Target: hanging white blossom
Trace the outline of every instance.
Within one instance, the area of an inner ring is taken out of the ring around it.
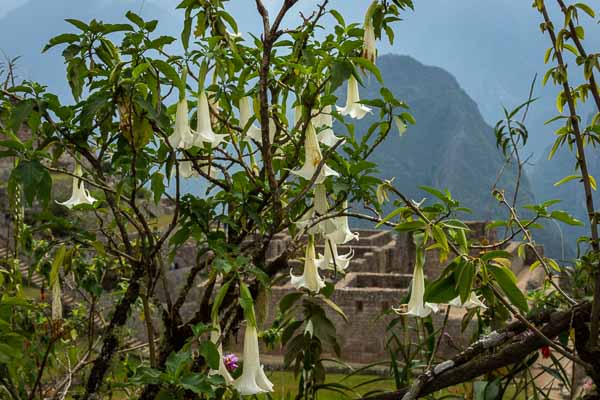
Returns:
[[[344,244],[356,239],[357,241],[359,238],[359,234],[351,231],[349,227],[348,219],[348,215],[342,215],[334,218],[333,220],[336,226],[335,232],[328,234],[327,238],[332,241],[339,245]],[[342,207],[345,211],[348,207],[347,201],[344,201]]]
[[[370,108],[360,103],[359,104],[360,99],[357,79],[351,74],[347,85],[347,93],[346,106],[344,107],[337,106],[337,110],[341,115],[348,116],[355,119],[362,119],[367,113],[372,112]]]
[[[305,154],[305,159],[304,164],[301,169],[290,171],[293,173],[309,181],[315,174],[319,165],[323,159],[320,147],[315,130],[311,122],[308,122],[306,129],[305,142],[304,146]],[[324,163],[315,181],[316,184],[323,183],[328,176],[339,176],[338,173],[325,164]]]
[[[74,169],[74,175],[72,182],[72,195],[67,201],[63,202],[56,202],[70,209],[78,205],[85,204],[91,205],[97,200],[91,196],[89,192],[85,187],[84,183],[80,178],[83,174],[82,169],[80,165],[76,163]]]
[[[251,108],[250,104],[251,98],[247,96],[240,99],[240,107],[239,105],[240,113],[240,124],[242,129],[245,129],[249,122],[251,118]],[[253,139],[258,142],[262,142],[262,138],[261,129],[253,123],[248,127],[245,137]]]
[[[332,128],[333,124],[333,118],[331,114],[332,110],[331,105],[328,105],[323,108],[323,110],[315,119],[314,125],[318,132],[318,138],[319,142],[327,146],[331,147],[337,144],[340,140],[344,141],[344,139],[340,137],[335,136]]]
[[[219,354],[219,366],[218,370],[210,370],[208,375],[213,375],[217,374],[222,376],[227,384],[231,384],[234,380],[227,369],[224,362],[223,357],[223,349],[222,343],[218,343],[217,349]],[[220,338],[221,334],[220,328],[218,324],[216,324],[217,328],[216,330],[211,331],[210,339],[212,343],[216,344]]]
[[[349,266],[350,262],[354,255],[354,251],[352,249],[347,253],[343,255],[339,255],[337,245],[334,241],[327,239],[325,242],[324,254],[320,260],[319,264],[319,268],[323,269],[332,270],[343,273],[346,271]]]
[[[189,124],[189,112],[187,100],[184,98],[178,101],[177,105],[174,132],[168,137],[168,141],[171,146],[176,149],[188,149],[192,147],[194,143],[194,135]]]
[[[320,276],[318,270],[318,260],[316,257],[314,243],[314,236],[309,235],[308,243],[306,249],[303,274],[299,276],[294,276],[290,269],[291,283],[297,289],[304,288],[314,293],[318,293],[325,286],[325,282]]]
[[[374,6],[378,3],[374,1],[369,8],[366,14],[364,24],[363,46],[362,51],[362,57],[368,60],[375,64],[377,55],[376,42],[374,28],[372,21],[373,15]]]
[[[246,326],[244,338],[243,363],[243,368],[242,375],[234,381],[233,385],[235,389],[239,391],[241,395],[249,396],[273,391],[273,385],[264,373],[264,368],[260,363],[258,337],[257,327],[249,323]]]
[[[401,314],[412,315],[419,318],[425,318],[433,312],[437,312],[439,308],[437,304],[424,302],[425,288],[424,275],[423,266],[425,262],[425,255],[423,242],[424,238],[423,233],[414,235],[413,240],[415,241],[416,249],[416,258],[411,287],[411,293],[406,312],[395,308],[395,311]]]
[[[208,100],[205,91],[201,89],[198,97],[197,114],[197,130],[194,137],[194,145],[201,147],[206,143],[210,144],[212,146],[216,146],[222,142],[224,142],[227,135],[225,134],[215,134],[212,128],[210,110]]]
[[[477,308],[479,307],[483,309],[487,309],[487,307],[475,293],[471,291],[469,298],[465,302],[461,302],[460,295],[450,301],[448,304],[452,306],[464,308],[469,309]]]

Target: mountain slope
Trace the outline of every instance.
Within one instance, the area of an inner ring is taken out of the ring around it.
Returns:
[[[586,226],[572,226],[560,225],[565,239],[565,246],[574,248],[577,238],[582,235],[589,236],[589,228],[584,189],[582,183],[577,180],[573,180],[557,187],[553,184],[570,175],[581,175],[575,168],[575,153],[570,151],[566,146],[557,151],[554,157],[550,160],[545,157],[541,157],[532,169],[531,173],[533,189],[537,199],[543,201],[560,198],[561,202],[557,207],[567,211],[586,224]],[[600,155],[597,150],[589,145],[586,149],[586,157],[590,174],[596,178],[600,177]],[[600,197],[596,191],[594,197],[596,208]],[[550,146],[544,154],[548,155],[550,151]]]
[[[497,202],[490,194],[497,176],[503,165],[503,157],[496,147],[493,129],[485,123],[475,103],[461,88],[454,77],[441,68],[426,66],[407,56],[386,55],[378,58],[378,65],[384,78],[386,87],[392,91],[397,98],[406,101],[417,122],[402,138],[394,130],[383,145],[374,152],[374,159],[379,165],[382,177],[387,178],[396,177],[396,184],[413,198],[431,197],[417,187],[423,185],[450,190],[454,197],[473,210],[473,215],[468,218],[489,219],[504,214],[497,206]],[[507,167],[498,187],[512,193],[516,172]],[[377,98],[380,85],[372,78],[367,87],[361,90],[361,99]],[[531,202],[533,198],[528,179],[524,175],[520,198],[524,202]],[[376,117],[372,114],[357,123],[357,132],[365,132]]]

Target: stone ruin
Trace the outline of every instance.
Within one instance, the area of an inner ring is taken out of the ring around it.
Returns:
[[[381,314],[386,310],[401,304],[408,294],[414,265],[415,248],[410,234],[379,230],[359,230],[360,240],[338,247],[339,254],[344,254],[353,248],[354,256],[345,276],[338,274],[331,299],[348,315],[348,322],[330,309],[327,313],[335,324],[342,353],[342,360],[352,363],[370,363],[389,358],[389,352],[386,347],[387,327],[393,316]],[[449,343],[441,343],[441,353],[452,354],[469,344],[473,330],[473,325],[462,332],[461,323],[465,311],[454,307],[450,313],[446,330]],[[539,274],[530,274],[528,267],[533,261],[533,255],[528,253],[524,261],[517,256],[518,242],[509,242],[504,249],[513,254],[512,267],[519,280],[519,286],[524,289],[538,286],[541,281]],[[285,275],[281,280],[282,284],[272,287],[268,303],[266,320],[262,327],[267,328],[276,316],[279,301],[287,294],[296,291]],[[189,269],[186,264],[192,249],[179,251],[174,261],[175,268],[168,273],[169,284],[175,290],[184,283]],[[446,265],[440,262],[437,250],[427,251],[424,271],[429,280],[437,278]],[[495,240],[494,232],[486,231],[484,222],[470,222],[470,237],[483,243]],[[291,237],[280,233],[273,241],[268,253],[268,259],[274,259],[289,245]],[[184,318],[191,316],[197,307],[197,302],[189,301],[181,310]],[[443,307],[433,318],[435,327],[441,327],[445,315]],[[200,282],[187,299],[200,299],[203,286]],[[226,346],[231,350],[241,351],[241,333],[237,339]],[[291,262],[295,274],[300,274],[302,266],[300,262]],[[324,253],[323,246],[316,246],[317,253]],[[281,356],[281,350],[270,353]]]

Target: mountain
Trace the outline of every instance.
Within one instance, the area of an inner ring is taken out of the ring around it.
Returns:
[[[493,128],[485,122],[475,102],[469,97],[450,73],[438,67],[424,65],[409,56],[385,55],[378,58],[377,62],[386,86],[397,99],[404,101],[410,106],[410,111],[417,121],[416,125],[410,126],[404,136],[400,137],[394,127],[384,142],[373,154],[373,161],[377,163],[380,170],[380,177],[386,179],[395,178],[395,185],[411,198],[418,201],[424,198],[431,199],[431,195],[419,188],[424,185],[443,190],[447,188],[462,205],[471,209],[473,214],[460,214],[461,218],[472,220],[490,220],[506,217],[507,210],[501,207],[491,193],[499,172],[503,168],[504,158],[497,147]],[[560,257],[560,234],[555,226],[551,225],[536,233],[539,242],[545,245],[546,252],[556,257]],[[516,177],[516,170],[510,166],[505,168],[497,187],[504,190],[508,199],[512,198]],[[518,205],[535,203],[535,198],[527,172],[522,177]],[[361,88],[361,99],[378,98],[381,85],[372,77],[365,88]],[[377,117],[373,113],[356,123],[356,134],[365,133]],[[338,104],[342,104],[346,94],[341,94]],[[386,211],[391,211],[391,205]]]
[[[441,68],[423,65],[409,56],[386,55],[378,58],[377,62],[386,86],[396,97],[409,105],[411,114],[415,117],[417,124],[409,127],[407,133],[401,138],[394,129],[386,140],[374,153],[374,159],[378,164],[384,178],[396,177],[395,183],[415,199],[428,196],[417,187],[423,185],[450,190],[454,197],[473,210],[473,218],[488,219],[504,214],[497,209],[497,202],[491,195],[491,190],[504,163],[503,155],[496,147],[496,141],[493,129],[483,119],[476,104],[465,92],[451,74]],[[512,193],[516,177],[514,169],[506,168],[498,187]],[[370,79],[367,87],[361,90],[361,99],[378,98],[381,85],[374,79]],[[534,199],[526,174],[523,178],[520,199],[529,203]],[[356,132],[365,132],[378,117],[373,113],[357,123]]]
[[[563,224],[559,225],[564,238],[564,246],[568,249],[575,249],[577,238],[582,235],[589,236],[589,226],[583,186],[579,180],[573,180],[558,186],[553,185],[568,175],[581,175],[576,169],[575,151],[570,151],[568,147],[563,147],[557,151],[553,158],[549,160],[545,157],[539,159],[531,170],[532,185],[536,197],[540,202],[555,199],[562,200],[556,207],[567,211],[586,224],[583,226],[570,226]],[[600,177],[600,155],[595,148],[588,146],[586,150],[586,158],[590,174],[597,179]],[[600,197],[596,191],[594,197],[596,208]],[[545,153],[550,154],[550,146]]]

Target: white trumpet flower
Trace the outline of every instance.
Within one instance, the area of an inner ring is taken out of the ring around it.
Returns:
[[[200,175],[193,167],[192,161],[188,160],[179,161],[179,169],[180,177],[185,179],[199,177]],[[203,173],[209,175],[214,178],[218,176],[216,168],[209,168],[209,165],[204,165],[199,168]],[[175,170],[173,168],[172,177],[175,173]]]
[[[324,216],[329,212],[330,206],[327,197],[326,188],[324,184],[317,184],[314,189],[314,198],[312,207],[295,223],[301,229],[303,229],[313,222],[316,218]],[[336,231],[337,227],[332,218],[324,219],[308,229],[307,232],[311,234],[321,233],[326,235]]]
[[[251,118],[251,108],[250,103],[251,97],[247,96],[240,99],[240,103],[239,107],[240,113],[240,123],[242,130],[246,127]],[[246,137],[253,139],[259,142],[263,141],[262,140],[262,136],[261,129],[253,123],[251,124],[246,133]]]
[[[296,126],[301,119],[302,117],[302,109],[303,111],[302,105],[299,104],[294,107],[294,127],[296,127]]]
[[[215,134],[212,128],[210,112],[208,100],[204,90],[200,90],[197,107],[197,130],[194,139],[194,145],[202,147],[204,143],[208,143],[212,146],[216,146],[220,143],[225,141],[227,134]]]
[[[407,126],[405,122],[398,116],[393,116],[393,120],[398,130],[400,136],[402,137],[406,132],[408,127]]]
[[[227,384],[231,384],[234,380],[227,369],[224,362],[223,358],[223,354],[222,343],[218,344],[217,348],[219,355],[219,366],[218,370],[210,370],[208,375],[215,375],[217,374],[222,376]],[[212,343],[216,344],[221,334],[220,328],[217,324],[217,329],[212,331],[211,332],[210,339]]]
[[[70,209],[78,205],[85,204],[89,204],[91,205],[97,200],[91,196],[89,192],[85,187],[84,183],[79,177],[83,175],[81,166],[79,164],[75,164],[74,171],[74,175],[72,183],[72,195],[67,201],[63,202],[56,202]]]
[[[364,27],[363,46],[362,53],[362,57],[368,60],[374,64],[376,60],[377,53],[375,36],[374,27],[370,21],[365,23]]]
[[[332,128],[333,124],[333,118],[331,114],[332,110],[331,104],[323,108],[323,112],[318,115],[315,119],[315,128],[319,131],[318,136],[319,142],[327,146],[331,147],[338,143],[341,139],[342,141],[345,139],[335,136]]]
[[[465,302],[461,302],[460,295],[450,301],[448,304],[451,306],[459,307],[469,309],[480,307],[483,309],[487,309],[487,306],[481,301],[480,297],[473,292],[471,292],[469,298]]]
[[[259,354],[258,335],[256,327],[248,322],[245,331],[244,339],[243,362],[243,368],[242,375],[234,381],[233,386],[242,396],[248,396],[273,391],[273,385],[265,375],[263,367],[260,363]]]
[[[336,226],[336,231],[327,235],[327,239],[331,240],[337,244],[345,244],[353,240],[359,240],[359,234],[351,232],[348,221],[348,216],[344,215],[334,218],[334,222]],[[348,207],[347,201],[344,202],[342,207],[345,211]]]
[[[311,122],[309,122],[306,129],[305,142],[304,146],[305,154],[305,162],[301,169],[290,171],[293,173],[307,180],[310,180],[316,172],[319,165],[323,159],[320,147],[315,130]],[[323,183],[328,176],[339,176],[338,173],[325,164],[324,163],[315,181],[316,184]]]
[[[423,267],[424,259],[424,254],[422,249],[417,249],[417,262],[415,263],[415,267],[412,279],[411,293],[406,312],[399,311],[397,308],[395,311],[402,314],[412,315],[419,318],[425,318],[433,312],[438,312],[438,304],[424,302],[425,287]]]
[[[347,93],[346,106],[344,107],[337,106],[337,109],[340,114],[349,116],[355,119],[362,119],[367,113],[372,112],[370,108],[364,105],[359,103],[360,99],[357,79],[351,74],[347,85]]]
[[[247,138],[252,139],[258,143],[262,145],[262,129],[254,126],[251,126],[246,135]],[[276,128],[275,121],[271,118],[269,118],[269,140],[272,145],[275,137]]]
[[[325,282],[318,273],[318,265],[319,261],[316,257],[314,245],[314,239],[312,235],[309,238],[306,249],[303,275],[297,276],[293,275],[292,270],[290,270],[291,282],[296,289],[305,288],[314,293],[318,293],[325,286]]]
[[[319,265],[319,269],[335,270],[335,271],[344,273],[349,266],[350,262],[354,255],[354,251],[351,249],[347,254],[341,255],[338,254],[337,244],[331,240],[325,240],[325,249],[324,254],[320,260]]]
[[[192,161],[188,160],[183,160],[185,161],[179,161],[179,172],[180,176],[186,179],[189,178],[193,177],[197,177],[200,175],[193,168],[193,166]]]
[[[177,104],[174,132],[168,137],[168,141],[171,146],[176,149],[188,149],[192,147],[194,143],[194,136],[189,124],[189,112],[187,100],[183,97]]]

